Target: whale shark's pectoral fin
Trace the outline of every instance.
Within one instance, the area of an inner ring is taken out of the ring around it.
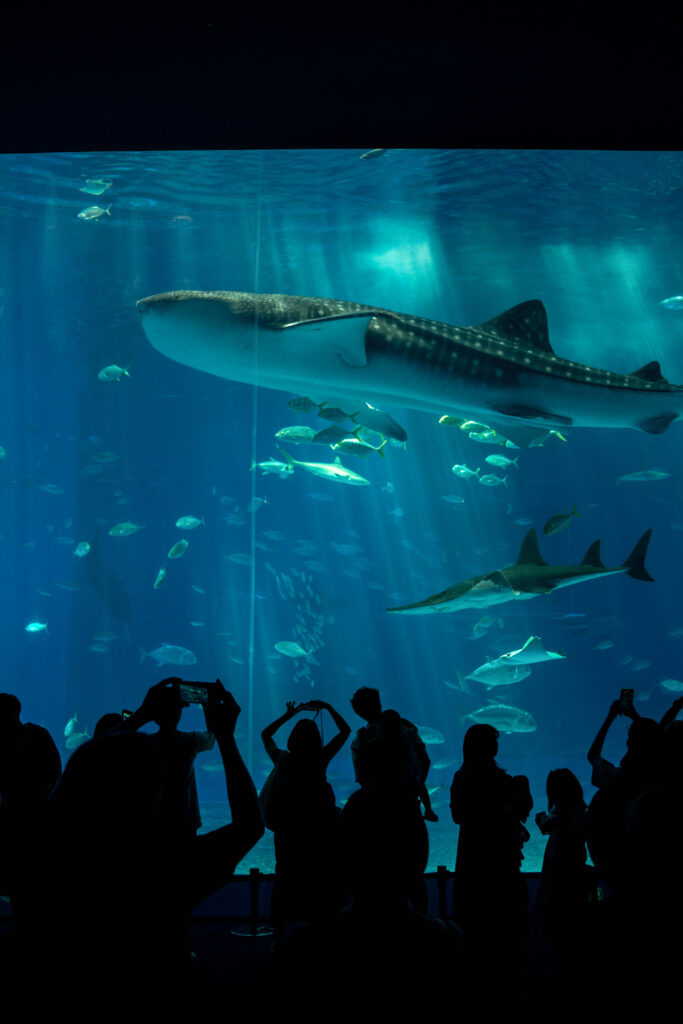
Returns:
[[[505,416],[515,417],[516,419],[539,421],[553,425],[571,426],[573,422],[571,418],[555,413],[548,412],[539,408],[511,403],[508,405],[497,405],[493,407],[496,412]],[[538,433],[537,427],[535,432]]]
[[[645,432],[656,434],[662,433],[667,430],[671,423],[679,418],[677,414],[673,413],[650,417],[640,420],[636,424],[637,427]]]
[[[323,345],[337,354],[347,365],[358,368],[367,366],[367,356],[365,343],[366,323],[371,318],[371,314],[348,313],[283,324],[281,329],[292,333],[293,346],[291,351],[294,355],[298,349],[304,358],[311,345]]]

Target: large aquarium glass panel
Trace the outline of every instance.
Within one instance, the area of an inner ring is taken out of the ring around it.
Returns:
[[[23,720],[46,725],[66,758],[104,713],[138,706],[149,685],[171,675],[195,682],[221,678],[242,705],[238,739],[259,787],[270,769],[259,734],[292,701],[327,700],[357,729],[349,698],[363,684],[379,688],[383,703],[418,725],[432,760],[428,785],[439,822],[430,824],[430,868],[454,862],[457,834],[449,812],[449,789],[469,724],[489,720],[500,729],[499,763],[530,778],[535,812],[544,808],[547,771],[569,766],[592,796],[586,751],[620,688],[633,688],[639,714],[660,718],[682,686],[679,569],[683,553],[680,466],[683,351],[682,159],[676,152],[312,151],[66,153],[0,156],[0,567],[3,688],[21,697]],[[216,749],[199,755],[195,767],[205,829],[225,821],[224,783]],[[348,744],[328,772],[340,805],[355,787]],[[617,763],[625,751],[626,723],[620,718],[609,732],[603,755]],[[274,868],[269,832],[239,868]],[[544,843],[531,820],[524,869],[539,870]],[[180,727],[202,729],[201,710],[187,708]],[[323,712],[325,740],[335,728]]]

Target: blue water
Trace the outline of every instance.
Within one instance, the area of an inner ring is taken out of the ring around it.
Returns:
[[[287,409],[292,393],[258,389],[188,369],[158,354],[145,339],[134,305],[138,298],[175,289],[279,292],[347,299],[456,324],[477,324],[526,299],[540,298],[547,308],[552,346],[563,357],[624,373],[656,358],[669,381],[683,382],[683,311],[662,307],[662,300],[683,293],[682,160],[678,153],[391,151],[373,161],[352,150],[195,153],[98,153],[0,156],[0,446],[0,552],[2,687],[21,697],[24,720],[47,725],[67,759],[63,729],[73,714],[89,734],[102,713],[137,706],[149,685],[180,670],[140,656],[166,642],[194,651],[198,663],[180,671],[190,680],[221,678],[242,705],[238,739],[259,786],[269,770],[259,733],[292,700],[323,697],[358,727],[348,699],[360,684],[379,687],[385,706],[444,735],[430,750],[438,825],[430,825],[430,868],[453,863],[458,832],[449,819],[448,790],[471,713],[491,698],[528,710],[538,724],[534,732],[501,736],[499,763],[530,776],[536,811],[545,808],[544,781],[551,767],[569,766],[592,796],[586,751],[620,687],[633,686],[639,713],[659,718],[674,697],[659,683],[679,676],[683,625],[679,581],[683,540],[678,423],[658,437],[626,429],[581,429],[520,455],[504,486],[487,488],[451,474],[455,463],[499,473],[483,459],[502,450],[478,444],[427,413],[384,407],[408,432],[407,448],[344,463],[369,479],[369,487],[349,487],[298,472],[289,480],[250,472],[251,462],[278,456],[274,432],[293,423],[328,425]],[[473,632],[486,610],[420,618],[386,615],[385,607],[422,599],[462,579],[512,563],[528,526],[531,519],[548,562],[576,563],[598,537],[605,565],[619,566],[646,528],[654,528],[646,563],[655,584],[614,576],[490,610],[494,621],[478,638]],[[525,681],[490,691],[471,681],[469,694],[444,685],[535,634],[567,659],[537,665]],[[214,752],[196,761],[206,827],[223,819],[224,788]],[[340,803],[354,787],[347,753],[334,760],[329,773]],[[315,664],[280,656],[273,646],[286,639],[314,647]],[[576,506],[581,514],[556,536],[542,537],[543,522]],[[624,752],[625,723],[615,722],[603,754],[617,762]],[[524,868],[539,870],[544,843],[532,822]],[[239,868],[274,866],[269,834]],[[645,469],[667,471],[663,479],[616,484],[618,477]],[[88,178],[113,182],[101,197],[78,191]],[[130,371],[118,381],[99,381],[98,371],[112,363]],[[326,461],[325,448],[289,448],[297,458]],[[110,527],[125,521],[144,527],[129,537],[111,537]],[[112,204],[109,213],[88,221],[77,216],[87,206]],[[190,542],[184,556],[171,562],[166,553],[184,535]],[[173,524],[187,514],[205,522],[188,533]],[[201,713],[191,708],[182,727],[201,728]],[[93,547],[83,559],[72,553],[81,540]],[[168,570],[164,587],[152,588],[161,566]],[[46,631],[26,632],[29,622],[46,623]]]

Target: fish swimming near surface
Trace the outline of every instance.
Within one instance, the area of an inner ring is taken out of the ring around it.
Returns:
[[[105,208],[95,205],[85,208],[78,213],[77,217],[84,220],[97,219],[105,214],[111,216],[110,211],[112,203]]]
[[[426,614],[455,612],[465,608],[483,608],[517,599],[521,600],[549,594],[557,589],[614,574],[624,574],[643,581],[653,581],[643,564],[652,531],[648,529],[641,537],[622,566],[606,568],[600,560],[600,540],[595,540],[578,565],[550,565],[542,557],[539,550],[536,530],[532,527],[524,537],[516,564],[463,581],[425,599],[405,606],[385,609],[389,612],[405,614]]]
[[[670,384],[662,375],[658,361],[652,361],[625,375],[576,363],[556,355],[550,344],[545,306],[537,299],[526,301],[477,326],[456,326],[363,304],[335,299],[226,291],[174,291],[143,298],[136,303],[147,339],[157,350],[180,363],[228,379],[308,396],[322,402],[332,396],[355,400],[359,410],[369,399],[442,415],[445,408],[453,414],[478,415],[490,427],[523,448],[548,430],[575,427],[629,427],[660,434],[682,414],[683,386]],[[345,411],[354,411],[346,400]]]

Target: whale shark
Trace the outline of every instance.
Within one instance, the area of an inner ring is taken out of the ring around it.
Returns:
[[[388,612],[404,614],[423,614],[450,613],[469,608],[484,608],[518,599],[530,599],[540,595],[548,595],[558,589],[615,574],[624,574],[643,581],[654,581],[645,568],[644,561],[652,530],[648,529],[640,538],[622,566],[610,568],[604,566],[600,557],[600,540],[595,540],[578,565],[550,565],[541,557],[535,528],[530,528],[523,541],[516,564],[468,579],[421,601],[399,607],[387,608]]]
[[[538,298],[526,301],[477,326],[461,327],[367,305],[336,299],[223,291],[171,291],[138,300],[137,307],[147,339],[159,351],[177,362],[227,379],[307,396],[317,401],[339,400],[347,413],[377,401],[442,415],[446,411],[477,417],[522,448],[547,430],[575,427],[629,427],[660,434],[681,415],[683,386],[669,384],[655,360],[625,375],[576,363],[555,354],[550,344],[545,306]]]

